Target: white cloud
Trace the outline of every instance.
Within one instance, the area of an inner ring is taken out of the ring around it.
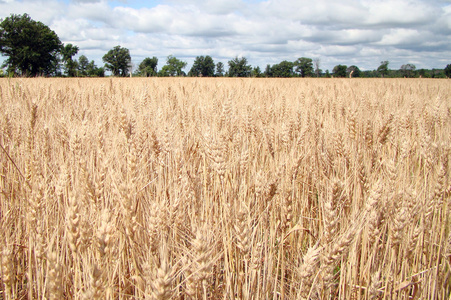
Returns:
[[[101,58],[108,50],[117,45],[128,47],[136,64],[146,57],[158,56],[160,68],[165,62],[165,57],[171,54],[191,63],[197,55],[211,55],[214,59],[225,63],[236,56],[246,56],[251,64],[264,68],[267,63],[272,64],[285,60],[293,61],[299,57],[319,57],[322,61],[322,69],[332,69],[335,64],[354,64],[364,69],[376,69],[382,59],[392,61],[391,67],[413,61],[420,62],[417,67],[440,68],[446,67],[445,60],[451,56],[451,2],[442,0],[344,0],[340,1],[320,0],[269,0],[265,1],[247,0],[156,0],[152,1],[132,0],[115,1],[101,0],[0,0],[0,19],[14,13],[18,14],[27,13],[34,19],[45,23],[58,34],[62,42],[76,44],[80,49],[80,53],[102,65]]]
[[[378,0],[380,1],[367,0],[365,4],[368,10],[368,17],[365,23],[375,26],[380,27],[407,26],[413,26],[423,24],[427,24],[434,20],[439,12],[439,7],[430,5],[433,3],[428,1],[402,0]]]

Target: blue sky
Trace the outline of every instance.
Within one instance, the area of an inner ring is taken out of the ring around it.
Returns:
[[[35,20],[42,21],[57,33],[63,43],[72,43],[80,48],[79,55],[85,55],[99,66],[103,65],[102,56],[115,46],[120,45],[129,49],[133,62],[136,66],[146,57],[156,56],[159,60],[158,69],[163,66],[169,54],[188,62],[187,73],[197,55],[211,55],[216,62],[222,61],[227,67],[227,62],[236,56],[245,56],[251,65],[263,68],[268,64],[275,64],[284,60],[293,61],[300,57],[319,58],[321,70],[332,69],[336,64],[356,65],[365,70],[377,68],[381,61],[390,60],[389,68],[398,69],[402,64],[413,63],[419,68],[443,68],[451,62],[451,0],[445,0],[274,0],[259,1],[255,0],[156,0],[150,1],[134,0],[0,0],[0,19],[14,13],[18,14],[27,13]]]

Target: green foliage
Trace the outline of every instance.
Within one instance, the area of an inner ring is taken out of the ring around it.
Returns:
[[[416,67],[416,66],[412,64],[406,64],[401,66],[400,71],[403,77],[411,78],[416,76],[416,71],[415,73]]]
[[[224,64],[222,62],[218,62],[216,65],[216,72],[215,76],[220,77],[224,76]]]
[[[66,73],[69,77],[73,77],[76,76],[76,70],[78,66],[78,63],[71,58],[77,54],[79,50],[78,46],[73,45],[69,43],[70,44],[64,45],[61,49],[61,53],[63,61],[65,64]]]
[[[310,58],[302,57],[303,58],[299,58],[294,62],[295,70],[296,72],[300,74],[301,77],[310,77],[314,75],[313,62],[314,61]]]
[[[141,76],[149,77],[153,76],[157,76],[157,72],[158,58],[154,56],[155,57],[150,58],[148,57],[143,60],[140,64],[138,68],[138,74]]]
[[[104,77],[105,75],[105,69],[102,67],[98,68],[95,63],[93,59],[86,67],[86,72],[88,76],[93,77]]]
[[[56,33],[43,23],[32,20],[28,14],[18,15],[12,15],[4,19],[0,24],[0,53],[8,57],[3,66],[8,67],[8,73],[12,73],[24,76],[49,75],[55,73],[57,64],[57,55],[61,48],[61,42]]]
[[[347,66],[345,65],[336,65],[333,69],[333,73],[334,77],[346,77],[347,70]]]
[[[199,76],[206,77],[213,77],[215,74],[215,65],[213,59],[209,56],[197,56],[191,69],[188,74],[188,76],[192,76],[195,77]]]
[[[267,65],[264,72],[264,76],[267,77],[272,77],[272,72],[271,67],[268,63]]]
[[[128,75],[128,73],[131,63],[131,58],[129,50],[120,46],[117,46],[112,49],[106,54],[102,57],[106,69],[111,71],[114,76],[120,76],[124,77]]]
[[[331,75],[329,71],[330,70],[326,70],[325,75],[326,78],[330,78],[331,76]]]
[[[271,68],[271,73],[272,77],[283,77],[287,78],[288,77],[292,77],[294,73],[293,71],[294,63],[285,60],[278,64],[273,65]]]
[[[451,78],[451,64],[449,64],[445,67],[444,72],[446,76],[446,77]]]
[[[254,77],[258,78],[263,76],[263,72],[262,74],[261,70],[259,66],[255,67],[254,67],[251,73],[251,76]]]
[[[382,61],[380,65],[377,70],[377,72],[381,75],[379,76],[384,77],[388,75],[389,71],[388,67],[389,63],[389,61]]]
[[[87,76],[87,70],[89,62],[88,58],[84,55],[81,55],[78,60],[78,66],[79,76]]]
[[[236,57],[235,58],[229,61],[228,62],[229,67],[228,74],[229,77],[250,77],[252,68],[251,66],[247,64],[247,59],[244,57],[240,58]]]
[[[419,69],[418,71],[418,75],[422,78],[431,78],[432,76],[431,71],[426,69]]]
[[[352,77],[361,77],[361,72],[359,68],[357,66],[353,65],[347,68],[347,72],[348,76],[350,75]]]
[[[175,57],[171,55],[170,54],[167,58],[167,63],[163,67],[158,73],[158,76],[165,76],[163,77],[170,76],[185,76],[186,74],[182,70],[186,67],[187,63],[178,59]]]

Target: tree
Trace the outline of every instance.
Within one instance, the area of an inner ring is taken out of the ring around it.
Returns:
[[[315,71],[316,77],[319,77],[322,71],[320,68],[320,58],[316,58],[313,60],[315,67]]]
[[[12,15],[4,19],[0,24],[0,53],[8,57],[4,63],[3,66],[8,68],[8,72],[25,76],[35,76],[39,74],[48,75],[52,74],[55,70],[57,65],[57,55],[61,48],[61,42],[56,33],[43,23],[32,20],[28,14],[18,15]]]
[[[171,55],[170,54],[167,58],[167,62],[165,66],[158,72],[158,76],[185,76],[185,72],[181,71],[186,67],[187,63],[182,61]]]
[[[111,71],[114,76],[120,76],[124,77],[128,75],[128,73],[131,63],[131,58],[129,50],[118,45],[112,49],[106,54],[102,57],[106,69]]]
[[[450,78],[451,76],[451,64],[449,64],[445,67],[444,72],[446,76],[446,77]]]
[[[418,75],[422,78],[431,78],[431,71],[427,69],[419,69],[418,71]]]
[[[88,76],[93,76],[104,77],[105,75],[105,69],[102,67],[98,68],[95,63],[93,59],[87,66],[86,71]]]
[[[345,65],[338,65],[333,68],[333,73],[334,77],[346,77],[347,66]]]
[[[252,78],[253,77],[258,77],[256,78],[262,77],[263,73],[262,74],[261,70],[259,66],[255,66],[257,67],[254,67],[251,73]]]
[[[328,69],[327,71],[326,69],[325,76],[326,78],[330,78],[331,76]]]
[[[271,77],[273,76],[271,67],[268,63],[267,65],[264,72],[264,76],[267,77]]]
[[[382,77],[386,77],[384,76],[388,75],[389,69],[388,70],[389,61],[382,61],[380,66],[378,67],[377,71],[381,76]]]
[[[148,57],[143,60],[139,65],[138,70],[138,74],[141,76],[149,77],[153,76],[157,76],[157,72],[158,58],[154,56],[155,57],[150,58]]]
[[[347,68],[347,73],[349,76],[350,77],[361,77],[361,73],[360,69],[357,66],[353,65]]]
[[[61,53],[63,62],[65,62],[65,64],[66,74],[70,77],[74,77],[76,74],[77,62],[71,58],[77,54],[79,50],[78,46],[73,45],[69,43],[70,44],[64,45],[61,49]]]
[[[216,72],[215,76],[220,77],[224,76],[224,64],[222,62],[218,62],[216,65]]]
[[[303,57],[302,58],[298,58],[294,63],[294,67],[295,65],[296,67],[295,71],[299,73],[301,77],[309,77],[313,76],[314,72],[313,67],[313,63],[311,58],[307,58]]]
[[[228,70],[229,77],[249,77],[251,74],[252,67],[251,66],[247,64],[247,59],[244,57],[240,58],[236,57],[235,58],[229,61],[228,62],[229,68],[229,72]]]
[[[292,62],[286,61],[282,61],[281,63],[273,65],[271,68],[271,73],[272,77],[283,77],[287,78],[288,77],[292,77],[294,73],[293,71],[294,63]]]
[[[416,66],[412,64],[406,64],[401,66],[400,71],[402,75],[403,76],[409,78],[414,77],[415,75]]]
[[[89,60],[88,59],[85,55],[81,55],[78,60],[78,67],[79,75],[82,76],[87,76],[87,69],[89,64]]]
[[[213,60],[210,56],[206,55],[208,56],[197,56],[192,67],[188,74],[189,76],[193,76],[195,77],[199,76],[208,77],[213,77],[215,74],[215,65]]]

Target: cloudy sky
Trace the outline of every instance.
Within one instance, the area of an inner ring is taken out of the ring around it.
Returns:
[[[159,60],[158,70],[164,65],[169,54],[188,62],[187,73],[197,55],[211,55],[216,62],[222,61],[226,65],[231,58],[245,56],[253,66],[260,66],[263,71],[267,64],[275,64],[284,60],[293,61],[300,57],[320,58],[322,70],[331,69],[337,64],[356,65],[363,70],[372,70],[377,68],[384,59],[390,62],[389,68],[398,69],[402,64],[413,63],[418,68],[442,68],[451,63],[451,0],[228,0],[81,0],[0,0],[0,19],[13,14],[28,13],[32,19],[43,22],[56,32],[63,43],[72,43],[80,48],[79,55],[84,54],[91,60],[95,60],[98,66],[103,65],[102,56],[116,45],[129,48],[134,64],[138,65],[144,58],[156,56]]]

